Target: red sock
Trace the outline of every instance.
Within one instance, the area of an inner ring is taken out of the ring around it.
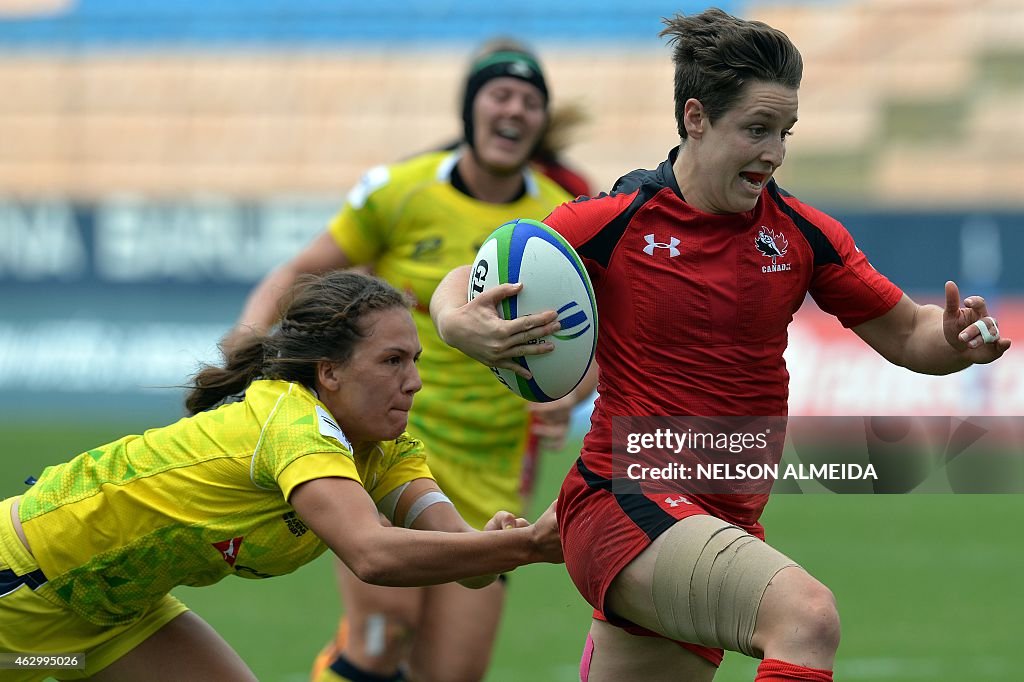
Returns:
[[[810,682],[833,682],[832,671],[805,667],[774,659],[764,659],[758,668],[754,682],[791,682],[795,681]]]

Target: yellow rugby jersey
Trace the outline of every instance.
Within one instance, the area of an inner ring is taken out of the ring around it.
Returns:
[[[376,502],[406,481],[430,477],[421,443],[404,434],[396,440],[352,448],[324,405],[305,386],[283,381],[255,381],[248,389],[243,400],[90,450],[64,464],[48,467],[22,497],[19,516],[35,557],[59,598],[83,618],[103,626],[129,622],[177,585],[209,585],[229,575],[258,579],[289,573],[328,549],[302,522],[287,501],[292,490],[301,483],[330,475],[360,481]]]
[[[526,171],[527,192],[516,201],[505,204],[486,203],[463,194],[450,183],[451,174],[460,154],[448,151],[423,154],[403,162],[371,169],[349,195],[346,204],[330,224],[329,231],[353,264],[374,263],[375,273],[415,297],[416,304],[413,315],[424,351],[419,365],[424,385],[416,397],[410,417],[409,433],[425,442],[430,462],[440,459],[467,472],[477,471],[504,477],[503,490],[480,491],[482,508],[519,510],[520,502],[516,493],[527,424],[526,403],[498,383],[487,368],[440,341],[429,315],[429,301],[438,283],[451,269],[471,262],[484,239],[499,225],[516,218],[542,219],[570,196],[546,176]],[[459,508],[465,517],[478,525],[483,513]],[[471,477],[465,484],[474,485]]]

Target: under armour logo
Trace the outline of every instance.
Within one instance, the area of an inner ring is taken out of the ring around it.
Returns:
[[[665,498],[665,503],[669,505],[670,507],[675,508],[682,504],[691,505],[692,503],[689,499],[684,496],[680,496],[676,499],[669,497]]]
[[[668,249],[670,258],[680,256],[680,251],[677,247],[680,243],[679,239],[675,237],[671,237],[669,243],[659,242],[655,241],[655,234],[648,234],[644,236],[647,243],[643,250],[647,255],[653,255],[655,250],[659,248],[664,249]]]

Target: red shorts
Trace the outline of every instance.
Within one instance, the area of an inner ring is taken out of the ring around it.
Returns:
[[[635,635],[658,637],[663,636],[605,612],[603,603],[610,584],[620,571],[662,533],[679,521],[690,516],[710,513],[704,507],[681,495],[648,495],[637,493],[615,494],[610,480],[592,472],[579,459],[564,480],[558,500],[559,527],[567,571],[580,593],[595,610],[595,618],[607,621]],[[719,666],[723,657],[723,650],[679,641],[683,647]],[[763,529],[756,523],[752,526],[736,523],[745,530],[763,539]]]

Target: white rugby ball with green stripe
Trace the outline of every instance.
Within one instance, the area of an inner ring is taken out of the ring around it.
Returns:
[[[593,361],[597,342],[597,308],[590,279],[577,253],[561,236],[542,222],[526,219],[519,219],[505,223],[488,236],[478,251],[470,278],[468,300],[499,284],[523,282],[524,287],[518,295],[504,299],[499,306],[499,315],[508,320],[549,310],[557,310],[562,329],[546,338],[556,346],[553,352],[516,358],[517,362],[534,374],[532,380],[525,380],[509,370],[491,368],[498,380],[517,395],[534,402],[546,402],[558,399],[570,393],[584,377]]]

